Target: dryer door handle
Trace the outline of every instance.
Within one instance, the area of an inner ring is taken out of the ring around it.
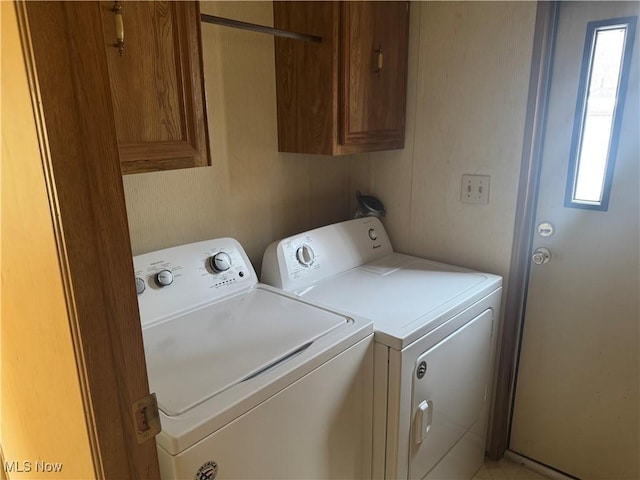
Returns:
[[[430,399],[429,401],[423,400],[419,405],[416,413],[415,424],[415,442],[419,445],[424,439],[426,434],[431,428],[433,412],[433,403]]]

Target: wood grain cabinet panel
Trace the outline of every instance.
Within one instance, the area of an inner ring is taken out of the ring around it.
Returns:
[[[409,2],[399,1],[311,2],[274,1],[274,24],[276,28],[322,36],[322,43],[313,43],[276,37],[275,47],[279,150],[285,152],[338,155],[404,148],[409,14]]]
[[[122,172],[131,173],[203,166],[210,165],[201,54],[199,2],[149,1],[121,1],[125,37],[125,48],[122,56],[115,46],[115,23],[112,2],[101,2],[101,8],[116,128]]]

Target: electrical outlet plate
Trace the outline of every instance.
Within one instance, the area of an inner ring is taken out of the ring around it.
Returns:
[[[489,202],[490,176],[480,175],[462,175],[461,192],[461,200],[464,203],[479,204],[488,204]]]

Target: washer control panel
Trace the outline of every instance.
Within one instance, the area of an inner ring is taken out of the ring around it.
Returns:
[[[229,238],[223,238],[194,243],[134,256],[135,282],[142,323],[144,325],[232,294],[257,284],[257,276],[244,250],[236,240]]]

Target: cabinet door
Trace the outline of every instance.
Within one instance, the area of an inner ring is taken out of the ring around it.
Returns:
[[[121,2],[125,36],[125,48],[122,56],[115,46],[115,25],[114,14],[111,10],[114,2],[101,2],[104,34],[122,173],[132,173],[209,165],[209,159],[201,55],[199,2],[147,1]]]
[[[279,37],[274,38],[277,99],[278,131],[278,147],[280,152],[305,153],[331,155],[336,154],[337,134],[336,121],[337,113],[337,48],[340,8],[336,2],[320,1],[273,1],[274,26],[279,29],[316,35],[322,37],[322,43],[315,43]]]
[[[374,146],[373,150],[404,148],[404,143],[409,13],[409,2],[390,1],[386,2],[343,2],[342,21],[341,77],[343,81],[340,100],[341,120],[339,127],[340,143],[345,146],[367,144]],[[379,69],[379,51],[382,57]]]

